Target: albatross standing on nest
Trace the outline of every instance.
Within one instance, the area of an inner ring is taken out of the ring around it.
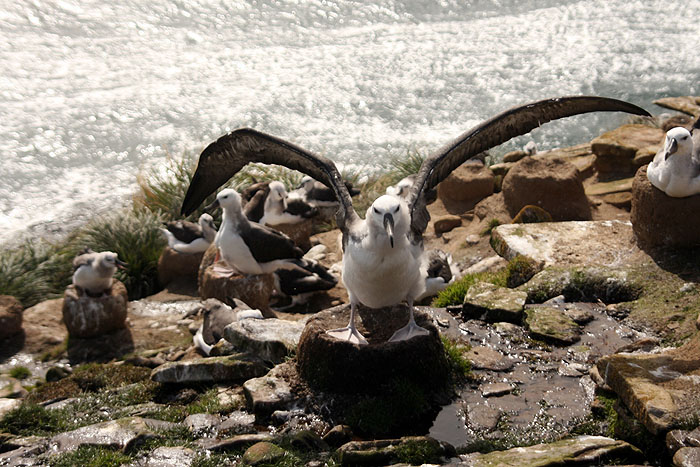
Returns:
[[[531,130],[551,120],[594,111],[619,111],[649,116],[645,110],[624,101],[592,96],[575,96],[544,100],[511,109],[476,126],[427,158],[421,166],[406,203],[393,195],[382,195],[367,209],[366,219],[361,219],[353,208],[350,194],[333,162],[281,139],[250,129],[239,129],[221,137],[203,150],[182,207],[183,214],[190,213],[209,195],[250,162],[284,165],[321,181],[333,190],[340,204],[335,220],[342,232],[343,258],[343,280],[349,293],[351,308],[349,326],[327,332],[334,337],[358,344],[367,344],[366,340],[356,328],[354,320],[358,303],[373,308],[391,306],[405,300],[409,307],[409,323],[394,333],[390,340],[403,340],[429,332],[415,324],[413,305],[414,299],[422,293],[425,282],[420,270],[423,260],[423,235],[429,220],[424,193],[434,187],[464,161],[490,148]]]
[[[647,177],[653,185],[671,197],[681,198],[700,193],[700,118],[699,116],[690,131],[682,127],[676,127],[669,130],[666,134],[663,148],[659,150],[647,169]]]

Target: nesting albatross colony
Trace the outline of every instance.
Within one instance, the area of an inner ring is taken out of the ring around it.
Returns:
[[[347,180],[332,160],[276,136],[244,128],[221,136],[205,148],[170,201],[182,211],[161,211],[166,202],[152,203],[160,186],[148,186],[139,202],[139,220],[155,212],[154,221],[139,222],[140,236],[120,243],[78,232],[62,251],[67,270],[58,259],[35,262],[31,273],[61,277],[60,296],[9,295],[1,288],[0,464],[17,465],[520,465],[604,464],[697,465],[700,422],[700,289],[699,187],[700,98],[690,97],[659,101],[681,113],[652,117],[646,110],[620,100],[594,96],[571,96],[526,103],[484,121],[426,157],[409,171]],[[546,123],[589,112],[620,112],[633,115],[630,122],[576,146],[540,152],[531,144],[494,162],[485,151]],[[148,238],[157,253],[149,267],[137,251]],[[244,184],[239,182],[249,163],[275,164],[286,169],[269,169],[257,164]]]

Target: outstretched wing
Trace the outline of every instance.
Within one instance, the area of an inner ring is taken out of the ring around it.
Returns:
[[[425,206],[424,193],[434,187],[462,163],[481,152],[528,132],[544,123],[557,119],[595,111],[620,111],[639,115],[650,116],[644,109],[621,100],[594,96],[572,96],[543,100],[510,109],[480,124],[463,134],[430,156],[423,162],[408,199],[408,203],[411,217],[411,227],[414,234],[420,236],[425,231],[430,217]]]
[[[200,156],[198,165],[187,192],[182,208],[182,214],[187,215],[194,211],[208,196],[221,186],[246,165],[252,162],[281,165],[306,174],[320,181],[332,189],[340,202],[340,208],[338,219],[340,228],[359,218],[353,208],[351,198],[334,163],[327,158],[313,154],[291,143],[255,130],[245,128],[236,130],[221,137],[204,149]]]

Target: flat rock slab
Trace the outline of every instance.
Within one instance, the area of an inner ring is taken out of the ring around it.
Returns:
[[[384,385],[394,382],[399,378],[405,378],[425,389],[429,393],[443,390],[448,380],[449,369],[439,333],[428,314],[416,309],[415,316],[416,323],[430,332],[426,335],[418,336],[408,340],[393,342],[387,342],[395,331],[408,323],[409,311],[404,304],[374,310],[360,305],[354,323],[370,344],[361,346],[337,339],[327,334],[327,330],[342,328],[349,323],[350,305],[342,305],[318,313],[309,320],[303,332],[298,346],[297,357],[299,373],[310,385],[320,389],[343,393],[381,393]]]
[[[527,293],[523,291],[515,290],[497,286],[489,283],[479,281],[472,285],[467,292],[464,299],[462,312],[465,319],[478,319],[489,322],[509,322],[519,324],[522,318],[522,313],[527,297]]]
[[[411,464],[442,464],[444,460],[456,456],[456,450],[448,443],[440,442],[429,436],[407,436],[399,439],[387,439],[367,441],[351,441],[340,447],[337,452],[342,465],[388,465],[408,460],[401,455],[409,450],[417,456],[423,455],[421,459],[412,459]]]
[[[184,447],[171,447],[161,446],[148,453],[148,456],[137,464],[140,467],[169,467],[173,466],[184,467],[188,467],[192,465],[197,455],[194,450]]]
[[[177,424],[158,420],[146,419],[138,417],[128,417],[87,426],[54,436],[50,441],[51,449],[54,453],[60,453],[72,451],[84,445],[97,446],[119,449],[125,451],[147,439],[157,437],[156,431],[170,429],[177,426]]]
[[[469,457],[468,466],[477,467],[510,466],[514,467],[527,466],[551,467],[565,465],[597,465],[609,462],[630,462],[643,461],[643,455],[638,449],[626,442],[600,436],[581,436],[567,439],[548,444],[539,444],[527,447],[514,448],[503,451],[497,451],[486,454],[476,454]]]
[[[287,409],[294,398],[289,385],[284,379],[273,375],[250,379],[243,384],[244,393],[246,398],[248,410],[258,415],[266,416],[277,410],[282,410]]]
[[[648,354],[616,354],[603,357],[596,364],[599,373],[609,387],[617,393],[625,404],[650,432],[657,434],[665,432],[680,425],[689,418],[700,414],[700,391],[698,391],[698,380],[700,380],[700,337],[696,337],[683,347],[662,353]]]
[[[483,369],[495,371],[505,371],[509,370],[513,367],[514,363],[509,359],[498,351],[486,346],[477,346],[472,348],[464,354],[464,357],[472,363],[472,368],[477,369]]]
[[[497,227],[492,231],[491,245],[498,254],[509,260],[521,254],[547,266],[602,266],[615,267],[641,263],[648,261],[648,257],[635,245],[631,223],[615,220],[604,221],[577,221],[529,224],[505,224]]]
[[[229,356],[210,357],[181,362],[168,362],[154,369],[151,375],[153,381],[164,383],[180,383],[178,384],[221,382],[243,382],[249,379],[261,376],[267,373],[269,369],[261,359],[242,354],[237,354]]]
[[[274,318],[267,319],[250,319],[234,322],[225,327],[224,332],[225,339],[241,352],[247,352],[255,355],[264,360],[274,364],[281,363],[288,356],[295,352],[307,320],[291,321]]]
[[[525,311],[526,316],[525,323],[531,336],[536,339],[550,342],[559,345],[570,345],[580,340],[581,329],[578,324],[557,308],[546,306],[530,306]]]
[[[700,463],[700,448],[696,447],[685,447],[680,449],[674,454],[673,459],[673,465],[676,467],[697,467]]]
[[[700,116],[700,97],[694,96],[681,96],[679,97],[668,97],[655,100],[653,103],[662,107],[682,112],[691,115],[696,116]]]
[[[252,433],[250,434],[243,434],[224,439],[210,438],[204,438],[200,439],[195,442],[198,447],[214,452],[218,452],[236,450],[253,445],[260,442],[270,441],[274,440],[271,434],[265,433]]]

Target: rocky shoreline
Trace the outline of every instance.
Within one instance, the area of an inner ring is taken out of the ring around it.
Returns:
[[[437,385],[439,372],[411,381],[395,377],[372,390],[372,376],[344,395],[342,387],[352,387],[353,377],[321,387],[309,374],[357,350],[346,349],[332,358],[308,360],[302,335],[321,319],[343,320],[348,296],[340,285],[305,305],[262,320],[244,319],[231,300],[200,299],[196,278],[170,280],[161,293],[128,304],[127,328],[94,338],[69,337],[62,319],[63,299],[49,300],[24,310],[9,298],[0,302],[0,323],[4,324],[0,366],[0,465],[369,465],[408,464],[491,465],[634,464],[691,466],[700,463],[700,320],[698,248],[669,249],[644,232],[646,242],[639,246],[639,225],[651,222],[635,216],[636,177],[662,144],[665,126],[685,121],[680,115],[656,127],[629,123],[582,145],[532,155],[510,153],[497,165],[464,164],[438,187],[438,200],[429,206],[432,221],[425,235],[426,249],[439,248],[451,254],[463,274],[508,271],[508,288],[478,276],[460,302],[444,307],[420,306],[420,316],[444,347],[450,378]],[[330,268],[340,260],[336,230],[311,236],[311,243],[326,246],[321,263]],[[192,336],[204,323],[206,332],[223,337],[205,358],[192,344]],[[664,105],[699,116],[700,98],[679,98]],[[408,348],[396,350],[398,355],[413,355]],[[371,328],[371,317],[365,316],[362,325]],[[371,374],[368,359],[359,366]],[[29,375],[12,371],[26,366]],[[388,372],[390,363],[377,363]]]

